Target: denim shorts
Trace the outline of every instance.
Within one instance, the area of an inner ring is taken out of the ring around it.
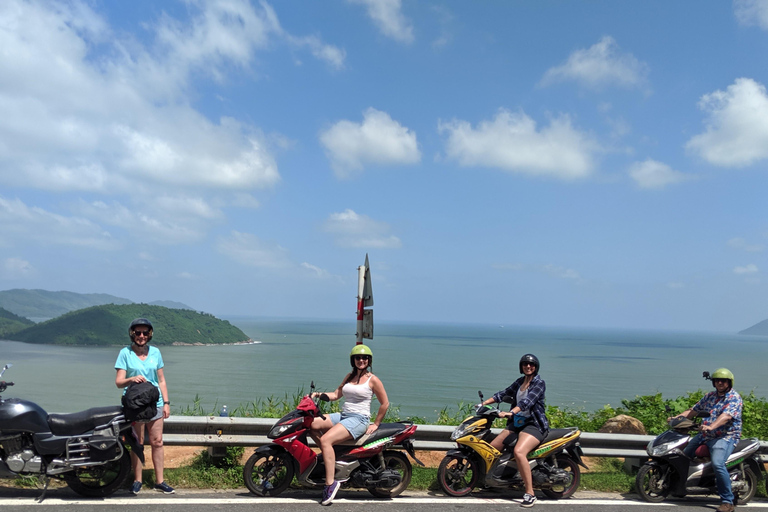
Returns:
[[[334,425],[341,423],[356,441],[365,434],[370,423],[370,417],[358,414],[342,413],[336,413],[329,414],[328,417]]]

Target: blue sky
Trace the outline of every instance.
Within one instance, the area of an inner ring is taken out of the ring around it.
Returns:
[[[217,0],[107,2],[0,1],[0,289],[25,288],[109,293],[136,301],[176,300],[212,314],[354,319],[357,266],[370,256],[377,320],[734,331],[768,318],[768,207],[768,0],[630,2],[331,0],[322,2]]]

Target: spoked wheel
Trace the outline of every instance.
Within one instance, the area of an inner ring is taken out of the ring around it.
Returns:
[[[131,472],[131,464],[130,453],[124,449],[123,454],[119,459],[101,465],[75,469],[62,475],[68,486],[76,493],[86,497],[104,497],[112,494],[122,487]]]
[[[645,464],[639,470],[636,479],[636,489],[641,498],[646,502],[657,503],[664,501],[670,492],[669,480],[665,478],[666,471],[662,468],[656,465]]]
[[[292,482],[295,472],[292,457],[286,452],[277,451],[270,453],[255,453],[249,458],[244,466],[243,472],[244,482],[249,491],[259,496],[276,496],[286,490]]]
[[[743,505],[749,503],[755,495],[756,493],[758,483],[758,479],[754,472],[750,468],[746,468],[744,472],[743,479],[747,486],[746,490],[741,490],[738,494],[734,493],[736,498],[735,503],[739,505]]]
[[[558,468],[570,473],[571,478],[569,483],[563,490],[547,489],[541,491],[548,497],[552,499],[565,499],[571,497],[579,487],[580,483],[580,468],[577,462],[570,457],[564,454],[562,454],[557,456],[556,460]]]
[[[400,495],[409,486],[412,476],[412,466],[406,455],[398,451],[384,451],[383,456],[386,470],[393,470],[399,473],[401,477],[400,483],[393,487],[371,487],[367,489],[373,496],[381,498],[391,498]]]
[[[467,496],[478,483],[480,476],[480,472],[475,460],[462,455],[447,455],[441,462],[438,469],[437,479],[440,487],[444,493],[450,496],[457,497]]]

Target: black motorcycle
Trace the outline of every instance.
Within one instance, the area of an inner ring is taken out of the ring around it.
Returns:
[[[49,414],[34,402],[16,398],[4,398],[0,395],[0,478],[15,478],[19,476],[36,476],[45,482],[46,491],[51,477],[61,479],[76,493],[89,497],[102,497],[112,494],[124,484],[131,471],[130,454],[125,445],[126,434],[130,437],[131,424],[125,417],[121,406],[91,408],[81,412],[66,414]],[[0,381],[0,394],[15,383]],[[6,364],[0,372],[0,378],[12,365]]]
[[[690,459],[682,452],[691,439],[690,434],[700,429],[700,415],[691,420],[686,418],[672,417],[669,422],[670,429],[662,433],[648,444],[647,451],[650,458],[641,466],[636,477],[636,489],[640,497],[647,502],[656,503],[664,501],[668,496],[683,497],[687,495],[700,495],[717,494],[716,482],[707,446],[703,445],[697,449],[694,460]],[[732,490],[735,499],[734,504],[747,504],[754,496],[759,482],[762,477],[762,464],[759,453],[760,443],[756,438],[740,439],[725,464],[730,476]],[[704,371],[704,377],[709,379],[709,373]],[[701,413],[706,417],[709,413]]]

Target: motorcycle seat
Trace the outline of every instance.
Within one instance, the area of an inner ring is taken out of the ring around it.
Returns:
[[[561,438],[566,436],[574,432],[574,430],[570,428],[563,429],[550,429],[545,438],[541,442],[540,444],[544,444],[553,440]]]
[[[710,458],[710,452],[708,446],[705,444],[701,444],[695,451],[695,457],[703,459],[704,458]],[[741,439],[734,448],[734,452],[745,450],[751,445],[756,442],[752,439]]]
[[[123,410],[121,406],[103,407],[91,408],[81,412],[60,414],[48,414],[48,424],[52,434],[62,436],[68,436],[82,434],[104,425],[116,417],[123,415]]]
[[[382,423],[376,431],[371,434],[365,434],[356,440],[351,439],[347,441],[340,443],[340,445],[355,446],[361,446],[370,442],[381,439],[398,434],[411,425],[400,423]]]

